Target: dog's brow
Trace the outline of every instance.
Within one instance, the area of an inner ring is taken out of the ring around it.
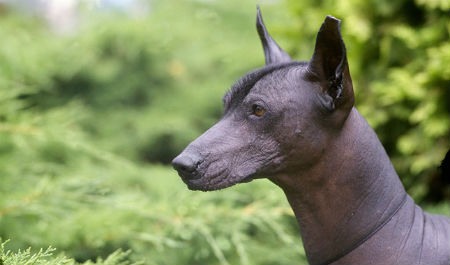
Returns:
[[[224,107],[226,112],[233,104],[233,102],[237,103],[239,98],[242,99],[248,94],[251,89],[256,83],[258,81],[265,76],[275,71],[293,66],[303,65],[306,63],[302,62],[292,61],[294,62],[285,63],[281,64],[271,65],[261,68],[255,70],[245,75],[237,81],[225,95],[223,98]]]

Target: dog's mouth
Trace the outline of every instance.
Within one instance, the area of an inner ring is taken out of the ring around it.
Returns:
[[[253,175],[250,175],[243,178],[243,179],[238,182],[239,183],[246,183],[250,182],[255,179]]]
[[[260,174],[256,174],[261,170],[260,165],[262,163],[251,163],[247,161],[244,163],[239,163],[233,159],[228,159],[218,158],[209,154],[198,155],[198,152],[185,152],[176,157],[172,162],[172,164],[187,187],[192,190],[210,191],[223,189],[237,184],[250,182],[256,178],[260,178]]]
[[[254,179],[254,175],[252,174],[241,176],[229,175],[226,171],[228,170],[224,170],[220,174],[212,175],[203,175],[197,171],[196,174],[187,176],[180,173],[178,174],[190,190],[211,191],[223,189],[242,183],[246,183],[250,182]]]

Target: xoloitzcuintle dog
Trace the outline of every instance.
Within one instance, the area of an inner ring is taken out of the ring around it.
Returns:
[[[382,145],[374,132],[354,107],[354,94],[344,45],[340,32],[340,20],[327,16],[318,33],[314,52],[310,62],[294,62],[288,54],[279,47],[267,32],[258,7],[257,28],[264,50],[266,66],[244,75],[224,97],[224,114],[220,121],[195,140],[178,156],[173,160],[173,166],[190,189],[207,191],[221,189],[258,178],[266,177],[283,190],[297,218],[308,261],[312,265],[450,265],[450,218],[426,213],[408,196]]]

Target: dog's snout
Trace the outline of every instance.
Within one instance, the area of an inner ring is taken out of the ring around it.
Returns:
[[[187,179],[194,179],[199,178],[199,176],[197,172],[197,168],[200,163],[200,161],[197,157],[182,154],[178,156],[172,161],[172,166],[176,169],[181,177]]]

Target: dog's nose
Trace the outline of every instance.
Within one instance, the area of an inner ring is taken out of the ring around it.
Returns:
[[[187,179],[195,179],[200,177],[197,172],[197,168],[199,164],[199,160],[195,157],[190,156],[182,154],[178,156],[172,161],[172,165],[178,172],[181,177]]]

